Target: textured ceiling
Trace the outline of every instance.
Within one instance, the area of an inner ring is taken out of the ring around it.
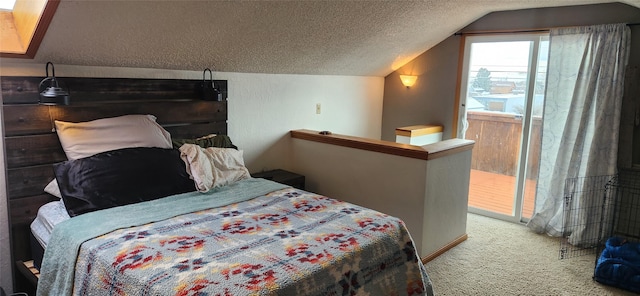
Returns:
[[[470,23],[490,12],[538,7],[561,6],[611,2],[594,0],[437,0],[411,1],[158,1],[114,1],[62,0],[35,58],[36,63],[51,61],[59,64],[191,70],[201,70],[208,67],[215,71],[253,73],[385,76]],[[626,0],[621,2],[640,7],[640,0]]]

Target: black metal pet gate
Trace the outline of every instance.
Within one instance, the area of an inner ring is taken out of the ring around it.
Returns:
[[[621,170],[615,175],[584,177],[567,179],[565,183],[563,215],[563,233],[561,241],[559,257],[565,259],[583,255],[596,254],[596,259],[593,278],[601,282],[595,273],[599,260],[609,238],[615,238],[625,243],[640,243],[640,170]]]

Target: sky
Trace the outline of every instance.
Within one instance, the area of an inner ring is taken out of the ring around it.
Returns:
[[[486,68],[492,73],[491,77],[499,79],[503,77],[506,78],[524,78],[528,69],[529,54],[532,41],[503,41],[501,42],[478,42],[472,44],[470,58],[470,77],[472,80],[479,68]],[[538,69],[543,72],[545,71],[548,57],[548,39],[540,43],[539,62]]]

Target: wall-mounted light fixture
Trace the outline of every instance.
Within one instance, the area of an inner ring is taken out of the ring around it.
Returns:
[[[203,100],[214,101],[222,101],[222,94],[219,90],[215,85],[213,78],[212,72],[209,68],[205,68],[203,72],[203,78],[202,83],[199,84],[197,91],[201,96]],[[207,71],[209,74],[209,80],[206,80],[206,75]]]
[[[418,77],[414,75],[400,75],[400,78],[404,86],[405,86],[408,88],[414,85]]]
[[[59,86],[55,76],[55,70],[54,66],[51,62],[47,62],[45,69],[46,69],[46,77],[40,82],[39,86],[40,96],[39,103],[45,105],[69,105],[70,99],[69,92],[65,90]],[[52,75],[53,76],[49,77],[49,65],[51,65],[52,71]],[[49,86],[43,89],[43,85],[47,83],[49,81]]]

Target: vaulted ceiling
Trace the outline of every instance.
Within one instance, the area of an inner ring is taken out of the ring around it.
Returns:
[[[34,60],[43,63],[51,61],[57,64],[167,69],[200,70],[208,67],[215,71],[253,73],[385,76],[462,28],[490,12],[541,7],[593,4],[614,1],[584,0],[457,0],[387,1],[196,1],[190,0],[168,1],[108,1],[62,0]],[[640,8],[640,0],[627,0],[621,2]]]

